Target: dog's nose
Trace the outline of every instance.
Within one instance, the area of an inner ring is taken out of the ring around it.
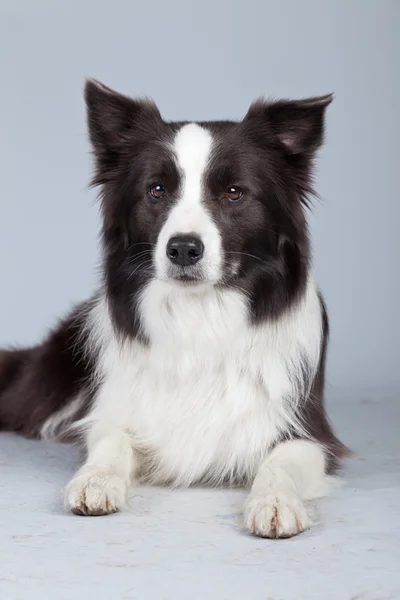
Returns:
[[[199,261],[202,257],[204,252],[204,246],[201,240],[197,237],[193,235],[181,235],[170,238],[167,245],[166,253],[170,261],[174,264],[184,267],[193,265]]]

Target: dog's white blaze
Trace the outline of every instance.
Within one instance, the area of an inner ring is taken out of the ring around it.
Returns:
[[[221,238],[217,227],[208,213],[202,201],[204,175],[212,152],[213,140],[210,132],[197,124],[191,123],[182,127],[178,132],[174,141],[174,152],[181,177],[180,198],[171,211],[159,235],[155,255],[157,275],[161,279],[167,279],[168,260],[166,256],[166,244],[173,235],[194,233],[199,236],[205,247],[204,254],[201,264],[204,276],[211,282],[218,280],[220,276],[222,257]]]
[[[178,163],[185,175],[185,192],[183,195],[187,201],[195,203],[200,202],[201,196],[201,179],[208,162],[212,147],[212,137],[210,132],[206,129],[195,123],[190,123],[181,127],[176,136],[174,142],[174,147],[177,157]]]

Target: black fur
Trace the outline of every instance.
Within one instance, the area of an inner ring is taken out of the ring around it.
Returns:
[[[224,285],[237,286],[247,291],[251,299],[252,313],[254,322],[279,316],[299,297],[304,288],[309,262],[309,245],[304,209],[311,188],[310,175],[314,153],[322,142],[324,130],[324,110],[333,98],[329,95],[303,101],[255,102],[242,122],[209,122],[200,124],[212,131],[217,146],[204,201],[222,233],[226,260]],[[89,131],[95,154],[97,168],[93,183],[100,186],[103,211],[103,237],[105,253],[105,276],[115,324],[123,335],[140,336],[140,324],[137,313],[132,310],[132,300],[153,272],[143,251],[151,248],[179,191],[180,176],[165,146],[184,123],[167,123],[163,121],[156,107],[148,101],[135,101],[115,93],[100,84],[88,82],[85,95],[88,108]],[[234,204],[221,197],[224,189],[232,183],[244,189],[246,201]],[[149,185],[161,180],[169,192],[164,202],[152,202],[148,194]],[[242,255],[239,274],[233,278],[229,276],[230,267],[240,251]]]
[[[90,404],[91,395],[94,390],[91,382],[96,356],[85,351],[85,336],[84,317],[91,303],[87,303],[77,309],[51,332],[44,343],[31,349],[21,350],[0,350],[0,429],[19,432],[29,437],[37,437],[44,422],[54,413],[63,408],[79,393],[85,396],[81,409],[75,417],[82,417]]]

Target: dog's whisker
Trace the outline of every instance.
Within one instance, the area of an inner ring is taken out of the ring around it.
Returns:
[[[229,251],[225,253],[228,254],[232,254],[249,257],[262,261],[263,259],[255,255],[249,253]]]
[[[155,248],[156,244],[148,242],[137,242],[128,247],[127,250],[128,251],[135,247],[135,246],[142,245],[147,245]]]
[[[130,259],[126,260],[126,263],[124,263],[128,266],[130,266],[142,260],[147,257],[153,258],[153,253],[150,251],[145,251],[135,256]]]

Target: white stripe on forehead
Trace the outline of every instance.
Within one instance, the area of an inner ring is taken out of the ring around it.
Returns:
[[[213,141],[211,133],[196,123],[190,123],[182,127],[177,134],[174,141],[174,147],[178,164],[183,176],[181,195],[189,202],[199,202],[201,198],[202,184],[202,178],[208,162],[211,153]]]
[[[157,276],[164,281],[167,277],[168,269],[171,265],[166,255],[166,247],[170,238],[177,235],[193,235],[199,238],[204,246],[204,252],[202,260],[198,264],[198,268],[203,270],[204,279],[213,282],[217,281],[221,276],[222,253],[222,241],[217,225],[208,211],[204,200],[203,178],[212,152],[213,140],[211,133],[206,129],[195,123],[191,123],[183,126],[176,134],[173,145],[175,156],[181,179],[181,183],[175,203],[171,205],[170,211],[158,237],[155,255]]]

